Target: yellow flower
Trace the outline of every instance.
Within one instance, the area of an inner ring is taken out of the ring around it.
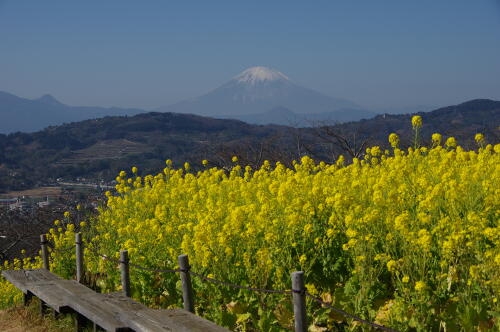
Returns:
[[[65,211],[63,215],[64,215],[65,218],[69,218],[70,216],[70,212],[66,211]]]
[[[415,290],[418,292],[424,291],[426,288],[426,283],[422,281],[417,281],[415,284]]]
[[[433,144],[437,146],[438,145],[440,145],[442,139],[442,135],[438,133],[433,133],[431,137]]]
[[[455,138],[453,137],[449,137],[446,141],[445,145],[450,148],[453,148],[457,146],[457,143]]]
[[[313,295],[315,296],[319,294],[319,292],[315,286],[314,284],[306,284],[305,286],[308,292]]]
[[[404,276],[402,279],[403,284],[404,283],[408,283],[410,279],[408,276]]]
[[[238,162],[238,157],[237,156],[233,156],[231,160],[233,160],[231,161],[235,163]]]
[[[358,255],[357,257],[356,255],[356,261],[359,263],[364,262],[366,260],[366,256],[362,255]]]
[[[422,127],[422,120],[421,116],[415,115],[414,117],[413,115],[411,122],[412,120],[412,125],[413,129],[418,129]]]
[[[357,231],[350,228],[348,228],[345,233],[347,237],[351,238],[355,238],[357,235]]]
[[[299,257],[299,261],[301,265],[305,263],[307,260],[307,256],[304,254],[303,254]]]
[[[477,144],[482,145],[485,143],[485,139],[483,134],[481,133],[477,133],[475,136],[475,140]]]
[[[136,174],[138,172],[138,168],[134,166],[135,167],[132,167],[131,171],[132,169],[132,173]]]
[[[396,270],[397,266],[397,262],[394,260],[389,260],[386,265],[389,272],[392,272]]]
[[[371,148],[370,153],[373,156],[379,156],[381,154],[381,150],[379,146],[375,146]]]
[[[394,133],[391,133],[388,138],[389,142],[393,148],[397,148],[400,140],[398,135]]]
[[[203,167],[204,166],[207,166],[208,164],[208,160],[204,159],[202,162]]]
[[[481,269],[480,271],[480,267],[476,265],[473,265],[469,267],[469,273],[472,279],[478,279],[480,275]]]
[[[340,167],[344,166],[345,160],[344,156],[342,155],[340,155],[337,160],[336,163],[336,165]]]
[[[326,233],[327,237],[331,238],[332,237],[335,235],[335,231],[333,229],[329,228],[330,229],[327,229]]]

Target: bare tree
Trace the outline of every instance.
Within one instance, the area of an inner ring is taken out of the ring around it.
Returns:
[[[313,130],[317,138],[319,138],[321,143],[324,144],[328,154],[331,156],[332,162],[336,160],[338,156],[345,153],[349,158],[359,158],[363,156],[365,148],[369,145],[370,137],[366,138],[361,138],[357,131],[347,133],[338,123],[330,124],[323,122],[321,122],[314,125]]]

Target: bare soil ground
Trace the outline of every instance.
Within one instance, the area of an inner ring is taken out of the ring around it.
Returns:
[[[47,197],[45,196],[53,197],[57,197],[61,195],[61,187],[39,187],[41,188],[36,188],[20,191],[13,191],[5,193],[0,195],[0,199],[2,197],[18,197],[22,196],[35,197]]]

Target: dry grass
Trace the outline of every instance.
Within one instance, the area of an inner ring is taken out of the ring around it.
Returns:
[[[73,321],[70,316],[62,317],[56,320],[51,314],[41,317],[39,313],[39,301],[34,301],[29,307],[17,306],[4,310],[0,310],[0,331],[5,332],[64,332],[73,331]]]

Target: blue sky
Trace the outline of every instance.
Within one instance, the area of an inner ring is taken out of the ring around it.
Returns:
[[[0,89],[23,97],[34,98],[48,92],[69,105],[89,105],[154,108],[206,93],[250,66],[261,65],[277,69],[298,83],[335,97],[346,98],[368,108],[394,108],[419,105],[443,106],[477,98],[490,98],[500,100],[500,0],[430,0],[264,1],[162,1],[90,0],[80,1],[0,0]]]

